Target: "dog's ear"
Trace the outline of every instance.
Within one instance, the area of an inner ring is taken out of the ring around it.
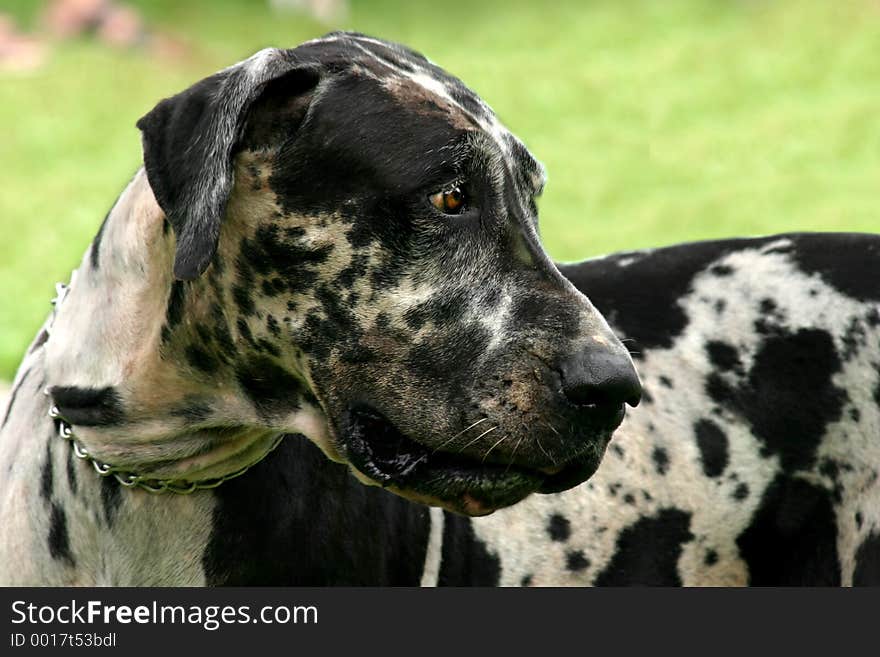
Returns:
[[[196,279],[207,268],[216,252],[221,222],[233,184],[233,157],[246,125],[250,108],[272,82],[284,80],[283,91],[299,100],[292,105],[306,111],[310,97],[321,77],[317,65],[300,63],[290,51],[266,48],[246,60],[201,81],[179,94],[163,100],[136,123],[142,134],[145,170],[153,193],[175,232],[177,243],[174,265],[174,277],[184,280]]]

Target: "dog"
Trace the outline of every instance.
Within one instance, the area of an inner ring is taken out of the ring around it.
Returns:
[[[161,102],[140,120],[145,162],[118,199],[25,357],[14,382],[0,432],[0,583],[63,585],[219,585],[876,584],[880,565],[880,373],[880,287],[876,286],[880,238],[869,235],[795,235],[683,245],[556,266],[539,246],[536,201],[546,180],[543,168],[475,93],[422,56],[402,46],[353,33],[334,33],[289,50],[267,49]]]

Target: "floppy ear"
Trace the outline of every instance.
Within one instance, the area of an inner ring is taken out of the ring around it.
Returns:
[[[179,94],[163,100],[136,123],[142,134],[145,168],[150,185],[160,206],[165,213],[176,235],[177,244],[173,272],[177,279],[193,280],[206,270],[216,252],[221,222],[233,184],[233,156],[245,126],[249,109],[270,82],[282,77],[295,83],[292,89],[285,84],[288,93],[305,95],[317,85],[320,75],[316,65],[300,63],[291,52],[277,49],[264,49],[246,60],[201,81]],[[305,112],[307,101],[299,104]]]

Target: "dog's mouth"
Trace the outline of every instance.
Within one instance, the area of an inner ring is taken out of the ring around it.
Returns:
[[[358,406],[348,411],[343,449],[350,464],[370,480],[406,498],[471,516],[484,515],[513,504],[535,492],[552,493],[564,491],[587,480],[597,469],[607,441],[560,467],[531,469],[520,464],[493,463],[456,452],[436,450],[407,437],[388,419],[372,407]]]

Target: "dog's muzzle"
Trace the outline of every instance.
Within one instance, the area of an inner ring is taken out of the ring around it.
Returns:
[[[610,438],[625,414],[621,406],[609,412],[608,407],[580,409],[590,417],[584,421],[586,435],[566,437],[566,441],[571,443],[571,457],[561,462],[554,462],[550,457],[538,459],[515,458],[489,449],[481,459],[453,450],[435,449],[404,435],[390,420],[374,408],[359,404],[348,411],[342,440],[345,456],[351,465],[373,482],[409,499],[438,506],[467,515],[484,515],[513,504],[533,493],[554,493],[564,491],[585,481],[596,471]],[[527,436],[523,436],[516,441],[532,440]],[[513,456],[527,452],[514,450]]]

